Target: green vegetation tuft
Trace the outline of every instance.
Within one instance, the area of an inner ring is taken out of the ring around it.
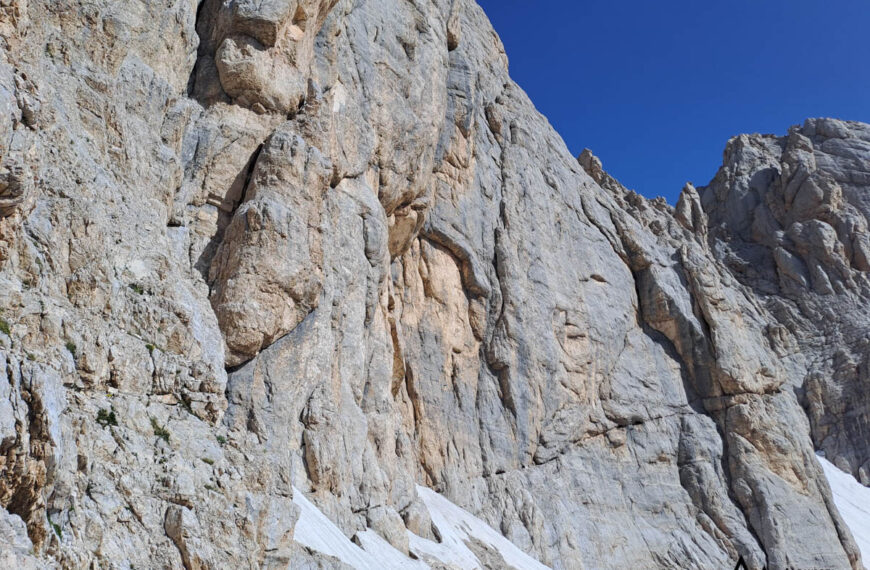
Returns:
[[[62,539],[63,535],[63,533],[61,527],[57,524],[52,521],[50,515],[48,515],[48,521],[59,539]]]
[[[97,416],[96,421],[104,427],[109,426],[117,426],[118,424],[116,415],[114,409],[109,410],[105,409],[99,409]]]
[[[214,460],[204,457],[200,459],[205,463],[211,466],[214,465]]]
[[[66,349],[71,353],[74,358],[76,357],[76,353],[77,349],[76,344],[71,341],[67,341],[65,345]]]
[[[162,439],[167,443],[169,443],[170,434],[168,430],[164,427],[159,425],[155,417],[151,417],[150,419],[153,430],[154,431],[154,435]]]
[[[227,440],[224,436],[218,435],[217,434],[216,438],[219,444],[223,445],[226,444]]]
[[[144,288],[140,285],[134,283],[129,285],[129,288],[136,293],[142,296],[145,292]]]
[[[8,336],[11,336],[11,327],[9,323],[4,319],[0,318],[0,332],[2,332]]]

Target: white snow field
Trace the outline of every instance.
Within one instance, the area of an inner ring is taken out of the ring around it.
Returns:
[[[334,557],[358,570],[383,570],[387,568],[403,569],[408,568],[425,568],[425,566],[414,565],[414,561],[403,555],[378,536],[376,541],[367,536],[363,542],[370,550],[364,550],[355,544],[311,502],[306,498],[302,492],[294,487],[293,492],[293,502],[300,507],[301,513],[294,532],[295,541],[317,552]]]
[[[428,555],[444,563],[453,564],[461,568],[481,568],[478,559],[466,545],[465,540],[475,539],[496,551],[510,567],[520,570],[544,570],[548,568],[522,551],[498,532],[479,519],[453,503],[443,496],[428,488],[417,486],[417,491],[429,511],[433,523],[438,530],[442,539],[442,543],[435,543],[409,532],[410,550],[422,558]]]
[[[832,491],[834,502],[843,519],[848,526],[860,550],[865,566],[870,560],[870,488],[864,487],[850,474],[842,471],[822,456],[816,455],[823,469]]]
[[[517,570],[544,570],[548,568],[525,553],[484,522],[430,489],[418,486],[418,493],[428,509],[433,523],[442,539],[440,543],[428,540],[408,532],[410,551],[420,560],[413,560],[394,548],[375,532],[369,529],[356,535],[361,547],[354,543],[313,504],[298,489],[294,488],[293,502],[300,507],[301,513],[294,532],[295,541],[315,551],[336,558],[358,570],[423,570],[430,567],[423,560],[436,561],[443,565],[463,570],[482,569],[481,562],[465,542],[473,540],[486,546],[501,557],[506,565]]]

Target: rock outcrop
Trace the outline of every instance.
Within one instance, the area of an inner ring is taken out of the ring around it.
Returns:
[[[856,476],[864,485],[870,484],[870,450],[863,435],[868,426],[870,405],[866,392],[870,351],[868,310],[870,258],[870,191],[870,154],[870,126],[818,118],[792,128],[787,136],[739,136],[728,143],[723,167],[701,196],[704,209],[709,213],[712,238],[720,262],[743,284],[749,287],[790,338],[782,358],[788,366],[788,380],[809,418],[814,445],[844,470]]]
[[[159,2],[7,0],[0,8],[0,466],[0,564],[23,567],[200,568],[363,568],[374,558],[388,567],[461,566],[583,568],[725,568],[742,556],[750,568],[861,568],[860,553],[838,511],[815,452],[870,485],[867,433],[870,356],[870,126],[833,120],[810,120],[784,137],[742,136],[730,141],[720,173],[706,188],[686,187],[676,209],[624,189],[588,151],[577,159],[509,76],[507,58],[483,11],[471,0],[164,0]],[[312,538],[312,524],[349,539],[325,545]]]

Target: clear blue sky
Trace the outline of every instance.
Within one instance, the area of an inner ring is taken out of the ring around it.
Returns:
[[[746,132],[786,134],[788,127],[810,117],[828,116],[870,122],[870,0],[535,0],[479,0],[506,46],[513,77],[564,138],[574,155],[587,146],[601,158],[606,169],[624,184],[648,196],[663,195],[673,204],[686,180],[704,186],[720,166],[724,145],[731,136]]]

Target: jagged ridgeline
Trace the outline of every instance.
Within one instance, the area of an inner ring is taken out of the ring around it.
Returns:
[[[870,481],[870,232],[870,125],[811,119],[782,136],[740,136],[728,142],[722,169],[706,188],[686,187],[676,209],[625,190],[590,152],[577,159],[509,76],[505,51],[481,9],[471,0],[6,0],[0,4],[0,488],[0,568],[732,568],[741,557],[748,568],[861,568],[860,547],[870,545],[861,495]]]

